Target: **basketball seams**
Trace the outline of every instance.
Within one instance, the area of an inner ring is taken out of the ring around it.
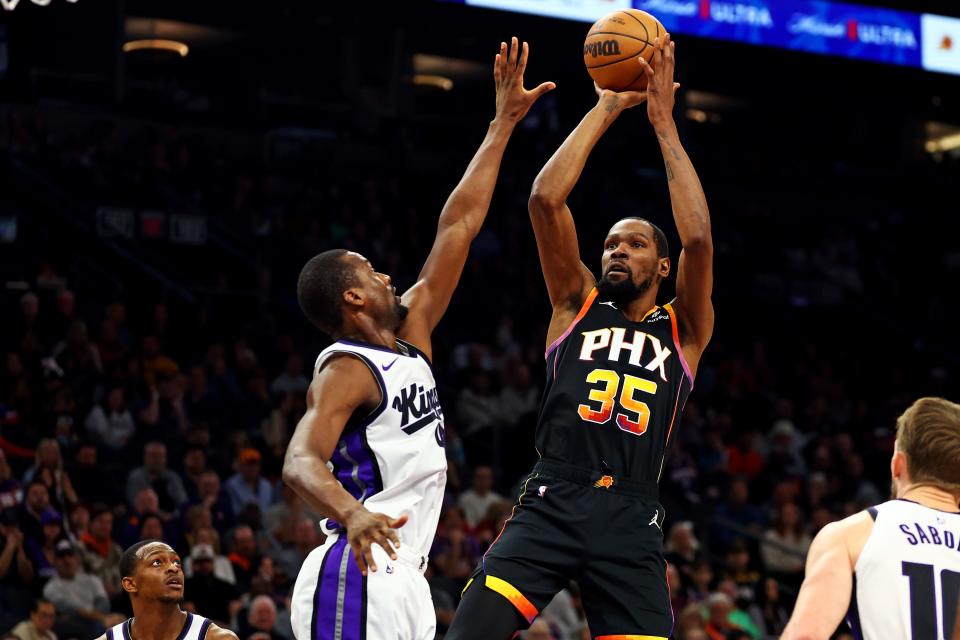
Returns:
[[[649,32],[645,23],[636,16],[629,12],[621,10],[617,12],[622,14],[627,15],[643,26],[646,36],[648,42],[649,40]]]

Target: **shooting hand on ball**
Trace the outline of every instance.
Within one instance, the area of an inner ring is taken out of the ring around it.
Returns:
[[[522,119],[536,100],[556,86],[554,82],[545,82],[530,90],[526,90],[523,85],[523,77],[528,59],[529,47],[526,41],[519,45],[517,37],[513,37],[508,51],[506,43],[501,42],[500,51],[495,57],[494,76],[496,87],[496,119],[501,119],[516,123]]]
[[[654,51],[652,60],[649,64],[641,56],[638,60],[647,77],[647,90],[648,116],[651,123],[655,126],[672,122],[672,114],[675,102],[674,95],[680,85],[674,81],[675,57],[675,44],[668,33],[662,37],[654,39]]]

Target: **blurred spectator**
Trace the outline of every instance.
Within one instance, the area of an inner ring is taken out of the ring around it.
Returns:
[[[676,640],[706,640],[705,623],[703,608],[697,604],[690,604],[683,609],[676,617],[674,631],[674,636]]]
[[[666,561],[676,567],[683,587],[690,585],[693,580],[694,569],[700,545],[695,535],[693,523],[689,521],[682,521],[676,523],[670,528],[668,538],[664,549]]]
[[[266,595],[259,595],[251,600],[246,617],[241,622],[238,635],[242,638],[250,638],[255,635],[259,638],[268,639],[276,639],[282,637],[273,632],[277,621],[277,607],[271,598]]]
[[[303,563],[308,555],[323,542],[315,520],[308,517],[301,517],[293,527],[293,534],[281,548],[273,550],[270,555],[274,560],[277,569],[290,581],[295,580]]]
[[[154,513],[143,514],[140,520],[140,527],[138,541],[151,540],[162,540],[174,545],[177,541],[166,538],[163,521],[159,515]]]
[[[69,476],[64,469],[59,444],[55,438],[45,438],[39,442],[36,450],[35,463],[24,475],[24,484],[40,482],[48,489],[48,501],[59,510],[65,512],[69,506],[78,502],[78,498]]]
[[[759,476],[764,468],[764,460],[756,445],[758,437],[755,431],[748,429],[744,429],[738,435],[735,443],[728,447],[727,458],[727,470],[731,475],[744,477],[751,480]]]
[[[757,627],[761,629],[765,637],[771,639],[779,638],[789,619],[789,612],[781,596],[779,583],[774,578],[766,578],[763,582],[763,589],[759,596],[757,603],[750,605],[749,613]]]
[[[12,507],[19,507],[23,500],[23,491],[21,485],[13,476],[13,472],[7,461],[5,452],[0,448],[0,510]]]
[[[44,325],[45,337],[48,344],[52,344],[66,336],[70,327],[76,318],[76,301],[75,294],[67,288],[61,288],[56,294],[54,311],[46,316]]]
[[[70,508],[69,515],[65,525],[66,532],[69,538],[76,544],[87,531],[90,523],[90,512],[88,507],[82,503],[77,503]]]
[[[143,521],[150,516],[159,517],[164,523],[164,533],[160,538],[166,541],[174,541],[178,538],[175,524],[172,519],[164,519],[164,514],[159,512],[159,500],[155,491],[151,488],[140,489],[135,498],[132,511],[128,515],[127,522],[118,536],[118,542],[124,548],[128,547],[141,539]]]
[[[729,621],[729,617],[733,609],[733,600],[726,594],[719,592],[715,592],[710,595],[706,602],[708,617],[705,628],[706,633],[710,640],[726,640],[729,634],[733,632],[735,628]]]
[[[282,545],[286,544],[293,539],[297,525],[305,515],[315,521],[319,521],[319,516],[308,511],[304,502],[287,484],[281,483],[281,501],[268,508],[263,518],[263,526],[269,537]]]
[[[699,603],[705,601],[709,596],[713,589],[714,584],[714,572],[710,562],[706,560],[700,560],[695,566],[693,570],[691,582],[686,591],[687,598],[686,599],[688,603]]]
[[[183,507],[184,512],[188,512],[193,507],[197,505],[202,506],[210,511],[214,526],[219,531],[224,532],[230,529],[235,524],[235,516],[230,498],[226,491],[221,490],[220,476],[214,471],[208,470],[200,474],[197,486],[197,497],[187,502]]]
[[[111,599],[120,592],[120,586],[119,563],[123,550],[112,538],[112,533],[114,518],[113,513],[103,505],[96,505],[90,519],[90,524],[87,532],[82,535],[78,546],[84,569],[88,573],[100,579],[108,595]]]
[[[725,577],[731,579],[735,586],[735,592],[728,594],[734,598],[737,604],[751,602],[755,600],[758,591],[760,577],[759,572],[754,569],[749,547],[743,540],[737,539],[728,547],[725,559]]]
[[[30,612],[30,619],[22,621],[9,632],[19,640],[57,640],[57,635],[53,631],[53,626],[56,619],[56,613],[53,603],[48,600],[42,598],[35,600]]]
[[[478,543],[468,531],[460,509],[456,507],[448,507],[441,518],[442,525],[434,540],[433,548],[430,554],[435,560],[437,567],[447,576],[461,580],[465,580],[471,573],[482,551]]]
[[[56,575],[56,550],[59,542],[68,539],[64,530],[61,513],[49,506],[41,515],[40,519],[43,537],[41,541],[31,540],[27,541],[30,559],[40,580],[45,582]]]
[[[8,507],[0,512],[0,629],[7,628],[19,620],[19,613],[27,609],[32,599],[31,587],[35,574],[34,568],[28,556],[26,540],[19,528],[19,517],[15,509]]]
[[[257,573],[260,563],[260,554],[258,550],[253,529],[247,525],[239,525],[234,529],[231,552],[228,557],[233,566],[237,587],[243,592],[249,590],[252,578]]]
[[[276,396],[281,396],[289,394],[301,395],[305,394],[310,384],[309,380],[303,373],[303,363],[301,357],[296,354],[290,354],[287,359],[284,371],[271,382],[270,387],[270,391]]]
[[[497,396],[493,396],[492,383],[489,373],[481,369],[475,369],[469,374],[467,386],[461,390],[458,396],[456,408],[459,417],[460,431],[461,435],[466,438],[474,438],[481,432],[498,424],[501,413]]]
[[[216,556],[213,547],[208,544],[202,543],[194,546],[190,553],[191,575],[187,577],[185,584],[185,598],[188,605],[192,603],[196,613],[214,620],[217,624],[228,625],[234,612],[239,608],[239,593],[234,585],[216,576],[214,570]]]
[[[738,534],[728,527],[727,523],[740,528],[751,534],[760,535],[765,522],[761,511],[755,506],[749,502],[750,495],[748,482],[742,478],[734,478],[729,485],[727,501],[717,506],[714,511],[713,518],[715,524],[711,534],[710,544],[716,544],[718,548],[723,548],[730,544]]]
[[[733,603],[732,608],[728,616],[728,620],[734,630],[742,630],[747,632],[753,640],[758,640],[762,634],[761,630],[757,627],[753,620],[740,603],[744,602],[745,607],[749,601],[738,601],[739,594],[737,585],[733,580],[725,579],[720,582],[717,586],[717,590],[730,598]]]
[[[68,539],[57,543],[55,556],[56,574],[44,587],[42,596],[52,602],[56,610],[56,621],[53,628],[57,635],[65,637],[95,637],[103,633],[106,627],[115,623],[109,613],[109,600],[100,580],[80,570],[80,562],[75,549]]]
[[[802,443],[792,421],[785,419],[781,419],[775,422],[769,434],[769,446],[767,456],[767,473],[775,473],[782,476],[803,477],[806,473],[806,465],[800,452]]]
[[[91,443],[82,443],[77,448],[71,473],[72,483],[80,500],[88,502],[95,502],[100,501],[112,505],[122,501],[122,486],[118,487],[111,477],[104,464],[100,463],[98,449]]]
[[[255,503],[260,509],[261,513],[265,513],[269,508],[272,502],[273,490],[269,482],[261,476],[261,453],[254,448],[244,448],[239,453],[236,459],[235,466],[237,472],[226,481],[225,487],[230,499],[234,513],[239,514],[248,503]]]
[[[458,506],[462,509],[464,517],[470,527],[475,527],[483,518],[492,504],[506,501],[506,499],[492,490],[493,482],[493,469],[489,466],[479,466],[474,470],[472,488],[462,493],[458,501]]]
[[[153,387],[157,385],[161,376],[169,379],[180,371],[176,362],[161,352],[159,339],[154,335],[146,335],[142,341],[141,360],[141,376],[149,386]]]
[[[206,456],[204,448],[196,445],[187,446],[183,459],[183,483],[189,500],[195,500],[198,495],[198,488],[202,474],[206,471]]]
[[[214,551],[213,571],[214,575],[228,584],[235,585],[236,579],[232,564],[229,558],[222,554],[219,535],[215,529],[209,528],[198,530],[195,534],[194,539],[191,544],[191,548],[198,545],[208,545]],[[192,557],[187,557],[184,563],[184,572],[187,578],[192,576]]]
[[[96,405],[87,416],[85,423],[86,428],[92,439],[114,451],[124,451],[135,433],[135,424],[131,413],[126,405],[123,386],[117,385],[109,389],[102,402]]]
[[[109,376],[119,374],[124,362],[129,354],[129,347],[121,338],[117,323],[113,318],[107,317],[102,320],[100,327],[99,337],[96,343],[96,347],[100,357],[104,372]]]
[[[180,477],[173,471],[167,468],[167,448],[164,443],[155,441],[147,444],[144,449],[143,460],[144,464],[130,472],[126,486],[126,494],[128,502],[133,504],[138,493],[144,489],[151,488],[155,491],[159,502],[159,511],[168,514],[175,512],[188,498]]]
[[[761,550],[762,559],[767,570],[783,577],[791,578],[798,584],[804,568],[805,557],[811,543],[811,536],[803,529],[801,512],[795,503],[789,502],[780,507],[771,528],[764,533],[764,542],[770,542],[774,544],[763,544]]]
[[[88,398],[94,390],[99,375],[104,371],[97,346],[89,340],[86,323],[78,319],[71,322],[65,339],[55,346],[52,353],[53,358],[65,373],[66,377],[71,381],[73,389]]]

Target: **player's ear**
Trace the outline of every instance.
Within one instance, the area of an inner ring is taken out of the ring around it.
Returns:
[[[135,578],[133,577],[123,577],[121,583],[121,585],[124,591],[128,593],[136,593],[138,589]]]
[[[659,259],[658,275],[663,279],[667,278],[670,274],[671,270],[671,262],[669,257],[665,257]]]
[[[365,305],[365,295],[361,289],[357,287],[352,287],[345,290],[342,295],[342,299],[349,309],[357,310]]]
[[[891,460],[891,478],[898,480],[903,481],[906,474],[907,466],[907,462],[905,454],[901,451],[895,450]]]

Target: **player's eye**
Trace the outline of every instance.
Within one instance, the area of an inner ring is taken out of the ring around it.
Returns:
[[[645,245],[641,242],[634,242],[633,244],[634,248],[643,248]]]
[[[612,250],[616,248],[616,244],[611,242],[606,245],[606,249],[608,250]]]
[[[158,566],[162,563],[161,562],[158,558],[157,560],[154,560],[153,563],[154,566]]]

